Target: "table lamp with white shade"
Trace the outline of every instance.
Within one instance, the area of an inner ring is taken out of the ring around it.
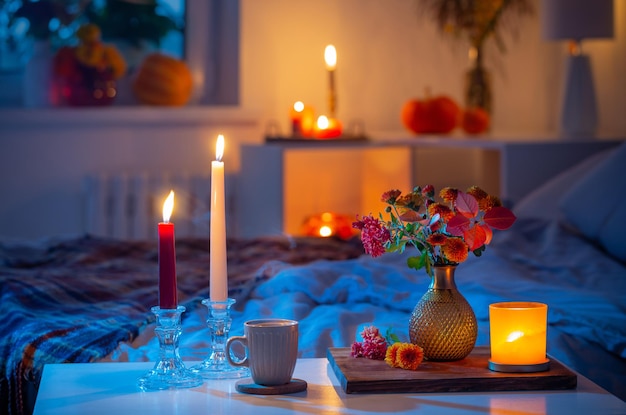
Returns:
[[[590,57],[582,52],[581,44],[584,39],[593,39],[612,38],[614,34],[614,7],[613,0],[542,0],[542,30],[543,38],[547,40],[569,40],[570,44],[561,113],[561,128],[564,135],[570,138],[594,136],[597,128],[598,117],[595,92]]]

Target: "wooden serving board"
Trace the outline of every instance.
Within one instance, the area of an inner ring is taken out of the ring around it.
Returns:
[[[521,391],[574,389],[577,384],[577,375],[555,359],[551,359],[549,371],[530,373],[506,373],[488,370],[490,352],[488,347],[476,347],[466,359],[453,362],[442,362],[424,361],[416,371],[405,370],[388,366],[384,361],[350,357],[350,348],[329,348],[327,357],[345,393],[387,393],[410,392],[416,393],[443,392]]]

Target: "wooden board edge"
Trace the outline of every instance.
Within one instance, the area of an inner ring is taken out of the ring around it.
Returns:
[[[475,378],[476,382],[472,385],[471,378],[465,380],[463,386],[455,385],[454,380],[446,379],[427,379],[403,380],[395,382],[384,382],[395,384],[393,388],[386,390],[379,389],[382,382],[368,381],[348,381],[334,355],[332,351],[345,352],[348,348],[327,348],[327,358],[344,392],[348,394],[357,393],[447,393],[472,392],[499,392],[532,391],[567,390],[577,388],[577,375],[566,366],[553,357],[549,357],[563,374],[545,377],[545,372],[540,372],[534,377],[525,376],[526,382],[522,384],[518,383],[512,384],[499,378],[490,379],[482,378]],[[424,391],[424,385],[428,385],[429,390]]]

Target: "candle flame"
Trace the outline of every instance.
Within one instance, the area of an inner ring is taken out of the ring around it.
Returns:
[[[329,126],[329,120],[327,116],[323,115],[321,116],[319,116],[317,120],[317,127],[320,129],[327,129]]]
[[[333,71],[336,67],[337,59],[337,55],[335,47],[333,45],[329,45],[327,46],[326,46],[324,54],[326,66],[328,70]]]
[[[296,112],[302,112],[304,109],[304,104],[302,101],[298,101],[294,103],[293,107]]]
[[[222,161],[222,159],[224,152],[224,136],[220,133],[217,138],[216,149],[216,160],[218,161]]]
[[[328,237],[332,235],[333,232],[330,226],[326,225],[324,225],[320,227],[319,232],[320,236],[324,237]]]
[[[524,336],[524,333],[521,331],[514,331],[508,335],[506,341],[509,342],[513,342],[519,339]]]
[[[163,222],[168,223],[170,219],[173,210],[174,202],[174,192],[175,191],[171,190],[163,205]]]

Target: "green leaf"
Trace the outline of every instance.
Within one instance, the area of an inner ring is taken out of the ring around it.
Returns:
[[[424,267],[424,266],[427,261],[425,261],[425,257],[426,256],[423,255],[419,256],[408,257],[407,262],[408,267],[417,270],[419,270]]]
[[[482,245],[481,247],[474,250],[473,253],[476,257],[480,257],[485,250],[486,249],[486,245]]]
[[[425,259],[425,267],[426,273],[432,277],[433,273],[432,272],[431,262],[428,260],[427,255],[426,253],[422,255]]]
[[[385,333],[385,339],[388,345],[390,345],[392,344],[400,341],[399,337],[394,333],[391,331],[394,330],[390,327],[388,327]]]

